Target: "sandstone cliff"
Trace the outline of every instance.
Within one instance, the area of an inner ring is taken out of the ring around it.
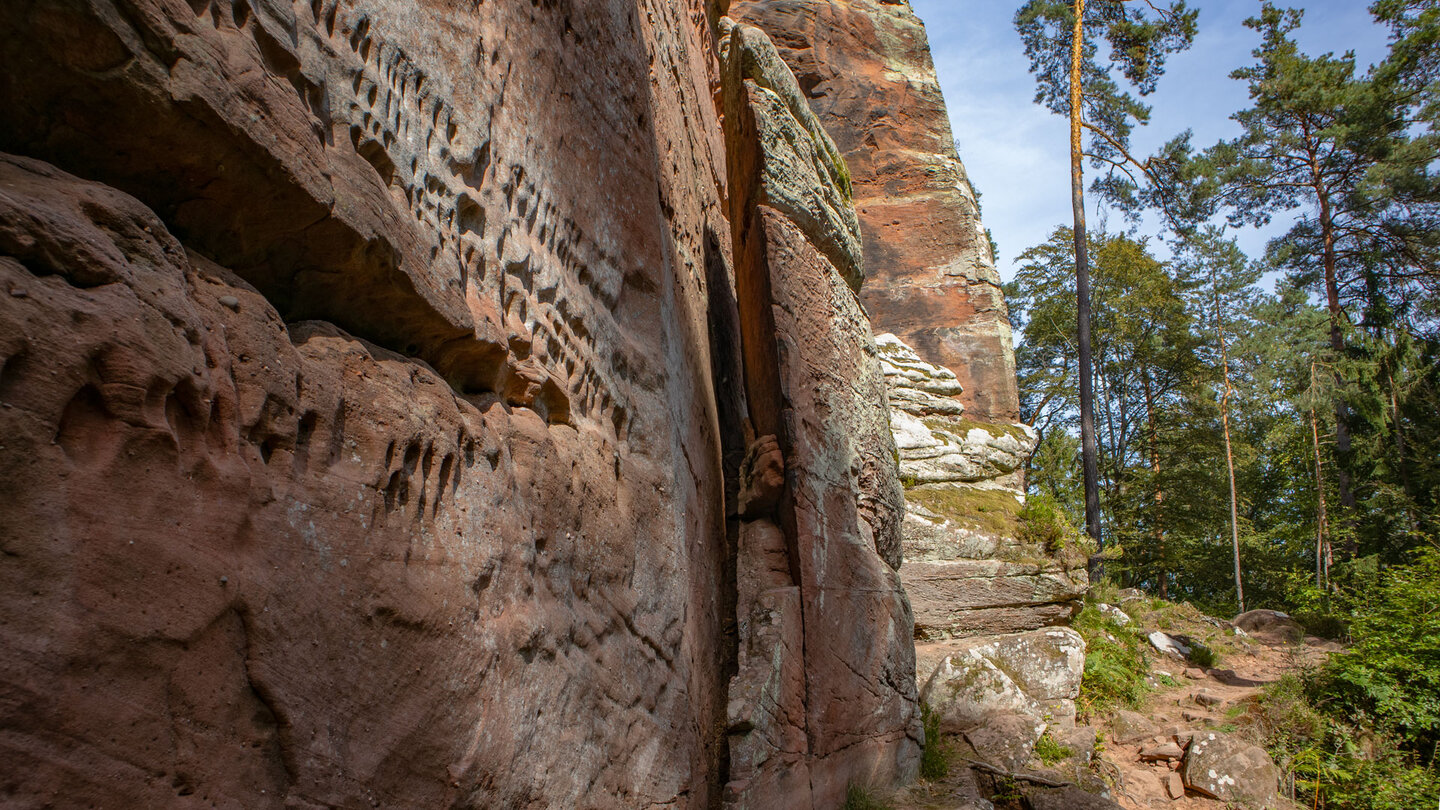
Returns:
[[[901,573],[916,613],[916,639],[926,641],[1016,633],[1064,623],[1074,614],[1087,587],[1086,556],[1071,537],[1038,538],[1028,527],[1021,467],[1033,450],[1038,436],[1029,426],[1016,423],[977,422],[966,417],[955,396],[959,384],[949,370],[926,363],[893,335],[878,338],[892,405],[892,421],[907,505],[903,546],[906,565]]]
[[[958,156],[923,24],[904,0],[735,0],[729,13],[768,32],[793,70],[813,109],[837,144],[849,168],[863,239],[868,278],[861,297],[877,331],[894,333],[927,361],[953,371],[965,392],[959,396],[972,418],[987,422],[1017,419],[1018,409],[1011,330],[989,241],[979,217],[977,199]]]
[[[891,405],[891,422],[907,507],[903,528],[901,577],[914,609],[922,699],[942,716],[948,731],[977,730],[1031,745],[1049,723],[1072,724],[1085,644],[1073,631],[1049,628],[1068,622],[1086,589],[1085,557],[1079,548],[1036,540],[1027,527],[1022,466],[1034,448],[1036,434],[1016,421],[1018,410],[1010,326],[975,194],[958,159],[923,26],[905,0],[736,0],[729,12],[767,31],[796,75],[811,108],[838,146],[850,171],[865,255],[866,283],[861,296],[875,327]]]
[[[842,154],[796,100],[799,87],[758,31],[737,32],[702,0],[446,4],[408,0],[17,0],[0,5],[0,218],[0,688],[0,800],[15,807],[836,807],[850,782],[908,779],[919,755],[911,613],[898,579],[901,503],[877,350],[856,298],[867,238]]]

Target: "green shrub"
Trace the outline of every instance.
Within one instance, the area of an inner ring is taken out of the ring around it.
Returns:
[[[1292,675],[1266,687],[1248,726],[1258,732],[1301,804],[1333,810],[1408,810],[1433,807],[1440,802],[1440,776],[1433,767],[1421,766],[1416,755],[1403,751],[1395,738],[1380,734],[1330,714],[1323,705],[1313,704],[1302,681]]]
[[[1268,686],[1248,719],[1294,787],[1295,797],[1303,804],[1335,810],[1409,810],[1440,805],[1440,779],[1435,754],[1440,742],[1440,589],[1440,550],[1426,549],[1411,564],[1373,573],[1372,587],[1356,589],[1360,597],[1353,606],[1353,646],[1302,678],[1288,677]]]
[[[1307,754],[1312,743],[1323,738],[1327,728],[1325,719],[1309,702],[1303,681],[1293,674],[1288,674],[1264,688],[1251,716],[1252,724],[1271,748],[1283,752],[1288,760]]]
[[[1210,669],[1216,666],[1220,660],[1220,655],[1213,649],[1207,645],[1197,642],[1191,646],[1191,652],[1189,656],[1190,660],[1198,666],[1204,669]]]
[[[1312,696],[1328,701],[1337,716],[1358,719],[1402,740],[1410,750],[1430,761],[1440,745],[1440,549],[1430,548],[1421,552],[1412,564],[1388,569],[1379,576],[1379,585],[1364,594],[1365,600],[1356,605],[1351,632],[1354,644],[1344,652],[1333,656],[1311,682]]]
[[[1019,536],[1023,543],[1041,546],[1050,554],[1056,554],[1065,549],[1078,547],[1079,535],[1054,500],[1045,494],[1035,494],[1027,497],[1025,505],[1019,510]]]
[[[941,736],[939,715],[922,703],[922,718],[925,740],[920,766],[920,775],[924,780],[935,781],[945,778],[949,772],[949,749]]]
[[[1120,585],[1108,577],[1091,583],[1086,599],[1089,603],[1119,605],[1120,600],[1119,595]]]
[[[1391,748],[1379,752],[1372,758],[1359,758],[1348,755],[1333,756],[1321,761],[1324,769],[1312,780],[1297,784],[1297,796],[1318,794],[1320,806],[1334,810],[1425,810],[1440,804],[1440,776],[1434,769],[1417,766],[1411,759]]]
[[[1294,571],[1286,575],[1285,596],[1286,610],[1312,634],[1329,639],[1340,639],[1348,636],[1351,617],[1341,609],[1331,592],[1322,590],[1315,584],[1313,571]]]
[[[1053,765],[1074,755],[1072,749],[1059,743],[1047,732],[1040,737],[1035,746],[1035,754],[1045,765]]]
[[[1150,671],[1144,639],[1136,629],[1138,622],[1124,628],[1107,618],[1093,606],[1086,606],[1073,621],[1071,626],[1085,638],[1087,651],[1080,692],[1077,703],[1080,712],[1092,717],[1119,708],[1138,708],[1150,689],[1147,681]]]

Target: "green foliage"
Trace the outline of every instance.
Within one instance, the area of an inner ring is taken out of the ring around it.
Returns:
[[[1350,629],[1342,592],[1373,593],[1381,566],[1395,566],[1440,531],[1440,60],[1440,5],[1432,0],[1375,0],[1369,10],[1393,35],[1383,61],[1366,68],[1349,53],[1309,55],[1299,47],[1302,13],[1265,2],[1245,25],[1257,41],[1251,63],[1232,74],[1249,92],[1247,108],[1236,113],[1239,135],[1198,152],[1183,135],[1143,162],[1130,156],[1128,137],[1149,115],[1139,98],[1154,90],[1164,58],[1192,37],[1196,16],[1180,4],[1092,0],[1087,9],[1083,57],[1085,152],[1109,172],[1096,185],[1129,215],[1142,206],[1160,207],[1176,241],[1168,261],[1158,260],[1143,236],[1088,235],[1093,265],[1093,345],[1100,504],[1106,543],[1126,547],[1125,560],[1105,568],[1123,585],[1144,588],[1224,616],[1237,611],[1223,414],[1228,417],[1237,499],[1234,524],[1248,605],[1287,609],[1321,635],[1342,636]],[[1076,525],[1081,525],[1076,269],[1071,229],[1062,228],[1020,256],[1021,269],[1006,291],[1016,332],[1022,417],[1040,432],[1040,444],[1026,467],[1031,494],[1044,493]],[[1059,115],[1069,113],[1069,61],[1074,2],[1029,0],[1015,16],[1039,89],[1037,101]],[[1262,263],[1249,260],[1221,231],[1201,227],[1223,213],[1235,228],[1286,220]],[[1386,681],[1354,673],[1354,690],[1384,712]],[[1261,271],[1285,271],[1271,295],[1255,285]]]
[[[1192,646],[1189,658],[1195,664],[1204,669],[1214,668],[1220,661],[1221,656],[1213,649],[1206,645],[1198,642]]]
[[[1414,753],[1403,750],[1396,739],[1344,715],[1343,711],[1314,695],[1314,686],[1293,675],[1267,686],[1248,719],[1250,728],[1258,734],[1287,779],[1294,784],[1296,798],[1303,804],[1335,810],[1408,810],[1435,806],[1440,800],[1440,775],[1432,764],[1424,767]]]
[[[1035,755],[1046,765],[1053,765],[1073,756],[1072,749],[1059,743],[1047,732],[1040,737],[1035,746]]]
[[[1126,3],[1122,0],[1091,0],[1086,4],[1081,72],[1083,117],[1091,135],[1085,150],[1096,166],[1110,166],[1116,181],[1134,176],[1123,167],[1129,158],[1129,138],[1135,128],[1148,122],[1150,109],[1135,96],[1147,96],[1155,90],[1168,55],[1187,48],[1195,35],[1198,12],[1187,8],[1184,0],[1167,5]],[[1015,23],[1037,82],[1036,102],[1057,115],[1069,115],[1074,3],[1067,0],[1029,0],[1016,12]],[[1109,46],[1106,60],[1101,58],[1100,41]]]
[[[1043,494],[1036,494],[1027,497],[1025,505],[1020,509],[1018,516],[1020,523],[1020,538],[1024,543],[1042,546],[1049,554],[1057,554],[1067,549],[1083,549],[1085,539],[1051,498]]]
[[[1344,716],[1358,718],[1403,741],[1407,747],[1429,760],[1440,745],[1440,548],[1430,547],[1420,552],[1412,564],[1389,569],[1381,575],[1379,586],[1368,591],[1356,607],[1352,626],[1353,646],[1332,658],[1315,678],[1312,688]]]
[[[1440,548],[1426,547],[1407,565],[1357,574],[1368,585],[1335,598],[1353,613],[1353,645],[1304,677],[1289,676],[1267,687],[1248,719],[1280,767],[1295,784],[1297,798],[1310,805],[1341,810],[1396,810],[1436,806],[1440,801],[1440,776],[1434,754],[1440,743],[1440,589]]]
[[[923,780],[936,781],[942,779],[948,775],[950,768],[949,756],[950,752],[947,744],[941,736],[939,715],[922,702],[922,721],[926,743],[921,754],[920,775]]]
[[[1008,808],[1023,806],[1024,794],[1016,780],[1008,776],[996,776],[994,780],[995,793],[991,795],[990,800],[995,806]]]
[[[1117,605],[1121,602],[1119,593],[1121,586],[1112,579],[1108,577],[1091,582],[1086,601],[1093,604],[1104,604]]]
[[[1385,60],[1366,71],[1357,66],[1353,53],[1308,55],[1297,44],[1303,13],[1267,2],[1245,24],[1261,38],[1252,63],[1231,75],[1248,86],[1251,105],[1233,116],[1243,130],[1237,138],[1216,144],[1186,165],[1197,221],[1224,211],[1233,226],[1268,224],[1278,214],[1291,218],[1290,230],[1271,243],[1267,259],[1298,289],[1316,293],[1325,304],[1323,332],[1280,366],[1281,375],[1258,372],[1288,390],[1290,428],[1276,422],[1268,439],[1283,441],[1290,457],[1264,459],[1285,464],[1294,481],[1314,455],[1301,452],[1311,419],[1320,423],[1330,510],[1342,517],[1330,525],[1348,559],[1376,553],[1392,564],[1426,532],[1436,532],[1434,436],[1439,391],[1429,383],[1440,324],[1440,287],[1434,283],[1440,256],[1440,175],[1435,169],[1440,152],[1440,91],[1434,47],[1440,40],[1440,10],[1431,2],[1380,0],[1370,10],[1395,33]],[[1294,543],[1304,536],[1294,514],[1288,524],[1275,526],[1282,542]],[[1282,399],[1274,388],[1265,393],[1277,404]],[[1265,484],[1284,487],[1278,475]],[[1309,500],[1317,495],[1291,490]]]
[[[875,796],[863,786],[852,784],[847,789],[845,802],[843,806],[844,810],[891,810],[890,804]]]
[[[1286,573],[1285,596],[1279,603],[1287,605],[1287,612],[1305,627],[1307,632],[1323,638],[1340,639],[1347,637],[1352,616],[1341,608],[1332,589],[1322,589],[1316,585],[1313,571],[1293,571]]]
[[[1087,605],[1072,622],[1072,627],[1083,636],[1088,646],[1077,707],[1086,717],[1096,717],[1120,708],[1138,708],[1151,690],[1147,682],[1150,670],[1145,641],[1137,629],[1138,622],[1122,627],[1107,617],[1092,605]]]

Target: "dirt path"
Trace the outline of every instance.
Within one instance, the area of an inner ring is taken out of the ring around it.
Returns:
[[[1022,789],[1005,794],[1005,783],[975,772],[962,761],[973,753],[963,738],[946,738],[952,765],[945,779],[920,783],[883,799],[882,806],[899,810],[1025,810],[1032,808],[1079,810],[1120,807],[1124,810],[1224,810],[1228,805],[1191,790],[1173,797],[1169,777],[1180,769],[1179,761],[1143,762],[1140,751],[1162,745],[1187,732],[1218,731],[1260,744],[1245,718],[1267,685],[1320,662],[1340,648],[1336,644],[1311,637],[1298,644],[1236,634],[1232,625],[1199,615],[1193,608],[1165,604],[1160,610],[1129,608],[1146,634],[1158,626],[1181,638],[1198,639],[1218,654],[1219,660],[1207,670],[1186,659],[1151,651],[1151,685],[1155,688],[1138,711],[1117,711],[1104,718],[1081,718],[1099,732],[1093,763],[1086,763],[1084,755],[1047,766],[1034,760],[1025,772],[1074,783],[1088,791],[1109,797],[1091,804],[1089,796],[1071,793],[1038,803]],[[1295,807],[1282,798],[1279,810]]]
[[[1224,804],[1191,791],[1181,798],[1171,798],[1164,784],[1169,774],[1179,768],[1179,762],[1143,762],[1140,750],[1168,741],[1175,735],[1190,731],[1222,731],[1248,737],[1243,717],[1265,686],[1324,659],[1337,645],[1312,638],[1300,645],[1237,638],[1214,668],[1206,670],[1171,657],[1159,658],[1151,668],[1159,685],[1141,713],[1149,725],[1128,729],[1119,714],[1103,725],[1108,741],[1101,757],[1118,774],[1112,796],[1124,810],[1149,810],[1162,807],[1174,810],[1218,810]]]

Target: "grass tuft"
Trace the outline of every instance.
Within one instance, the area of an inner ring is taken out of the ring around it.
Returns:
[[[843,806],[844,810],[891,810],[890,804],[875,796],[862,786],[852,783],[847,789],[846,800]]]
[[[1040,737],[1035,746],[1035,754],[1045,765],[1050,766],[1074,756],[1073,750],[1067,746],[1062,745],[1047,732]]]
[[[1037,493],[1028,497],[1018,514],[1020,530],[1019,537],[1024,543],[1043,547],[1048,554],[1056,555],[1068,548],[1072,549],[1084,547],[1081,536],[1058,506],[1049,496]]]
[[[940,734],[940,715],[922,703],[922,720],[925,738],[925,745],[922,751],[920,767],[920,776],[927,781],[937,781],[947,776],[950,768],[949,756],[950,752],[948,746]]]

